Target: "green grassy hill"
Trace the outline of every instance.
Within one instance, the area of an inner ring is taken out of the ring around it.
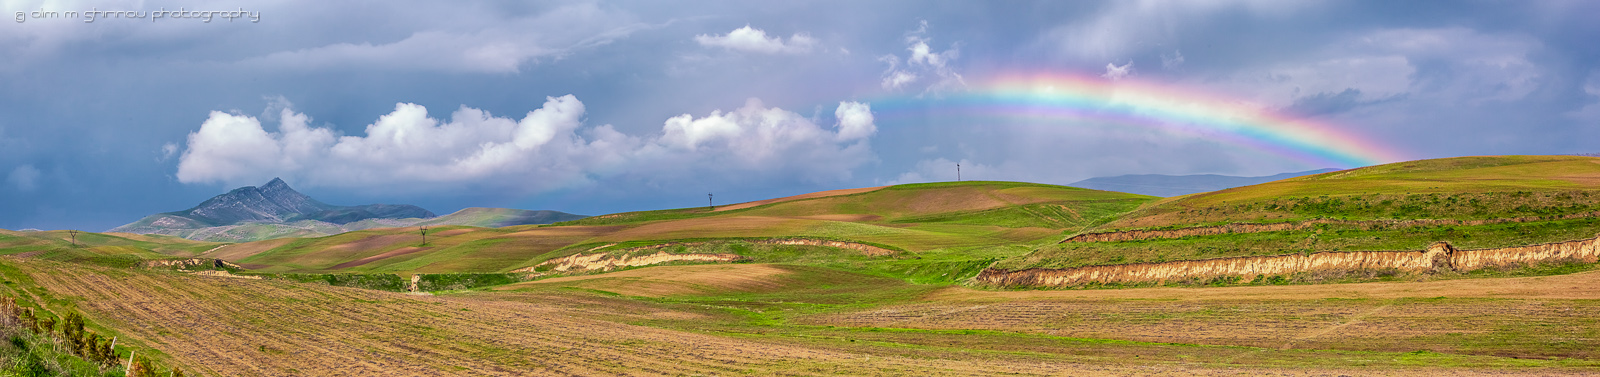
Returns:
[[[1377,219],[1427,219],[1431,218],[1478,219],[1563,215],[1600,210],[1600,158],[1576,156],[1480,156],[1411,161],[1305,176],[1261,184],[1167,199],[1141,209],[1103,227],[1107,229],[1178,227],[1233,222],[1280,222],[1321,218],[1364,220]]]
[[[1112,242],[1073,242],[1044,246],[1031,253],[1001,261],[995,267],[1012,270],[1040,267],[1050,268],[1326,251],[1419,250],[1436,241],[1447,241],[1460,248],[1486,248],[1516,246],[1596,237],[1600,230],[1600,217],[1592,215],[1600,210],[1600,158],[1572,156],[1483,156],[1411,161],[1327,173],[1162,200],[1129,213],[1090,232],[1112,232],[1137,229],[1174,231],[1233,223],[1265,224],[1280,223],[1301,224],[1289,230],[1153,238]]]
[[[1007,182],[957,182],[892,186],[840,195],[781,198],[754,205],[633,212],[586,218],[543,226],[516,226],[500,228],[434,227],[425,246],[416,227],[366,230],[325,237],[307,238],[260,248],[252,243],[227,246],[207,255],[225,255],[248,267],[271,272],[501,272],[529,266],[551,259],[610,245],[610,249],[678,241],[714,241],[722,243],[697,248],[733,248],[734,253],[763,255],[760,260],[783,261],[802,257],[775,257],[808,247],[748,244],[748,240],[782,237],[798,237],[855,242],[908,251],[925,260],[960,261],[964,266],[986,264],[995,259],[1025,252],[1033,247],[1106,221],[1155,198],[1145,196],[1039,184]],[[700,252],[694,247],[670,249],[674,252]]]
[[[195,241],[173,236],[118,233],[103,233],[77,232],[75,238],[68,230],[42,231],[16,231],[0,230],[0,256],[7,255],[22,256],[39,259],[129,267],[141,261],[195,256],[222,245],[221,243]]]

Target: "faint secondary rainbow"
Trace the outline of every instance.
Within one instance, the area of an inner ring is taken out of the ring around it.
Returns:
[[[1002,75],[978,82],[966,91],[927,98],[891,98],[870,100],[875,113],[887,124],[899,116],[909,116],[917,113],[941,116],[970,116],[1031,119],[1036,124],[1071,126],[1104,124],[1151,129],[1161,132],[1201,138],[1320,166],[1355,167],[1407,160],[1403,154],[1375,141],[1367,139],[1322,122],[1279,114],[1246,102],[1171,86],[1162,86],[1131,80],[1114,81],[1101,78],[1054,74]]]

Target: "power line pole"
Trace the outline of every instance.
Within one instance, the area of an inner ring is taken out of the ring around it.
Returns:
[[[960,164],[958,163],[957,162],[956,167],[958,178],[958,182],[961,181]]]
[[[419,227],[419,231],[421,234],[422,240],[422,244],[424,247],[427,243],[426,236],[428,228],[424,225]]]
[[[714,209],[713,194],[709,193],[708,194],[708,210],[714,211]]]

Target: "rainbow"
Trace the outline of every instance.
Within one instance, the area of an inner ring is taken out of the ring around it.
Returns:
[[[869,100],[875,113],[880,113],[881,125],[893,122],[898,113],[911,112],[944,116],[970,116],[1032,119],[1032,123],[1065,126],[1087,126],[1110,125],[1151,129],[1166,133],[1214,140],[1223,144],[1301,161],[1309,166],[1350,168],[1406,160],[1405,155],[1384,145],[1323,122],[1278,114],[1246,102],[1216,95],[1129,79],[1115,81],[1102,78],[1054,74],[1001,75],[980,81],[963,91],[924,98],[897,97]]]

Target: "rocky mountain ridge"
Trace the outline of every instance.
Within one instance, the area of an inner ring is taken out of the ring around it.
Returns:
[[[373,228],[425,225],[466,225],[492,227],[558,222],[585,217],[556,211],[535,211],[495,208],[470,208],[445,216],[439,216],[418,206],[401,204],[373,204],[353,206],[341,206],[324,203],[296,191],[281,179],[275,178],[264,185],[241,187],[208,199],[189,209],[155,214],[125,225],[114,228],[108,232],[170,235],[205,241],[239,242],[286,237],[312,237]]]

